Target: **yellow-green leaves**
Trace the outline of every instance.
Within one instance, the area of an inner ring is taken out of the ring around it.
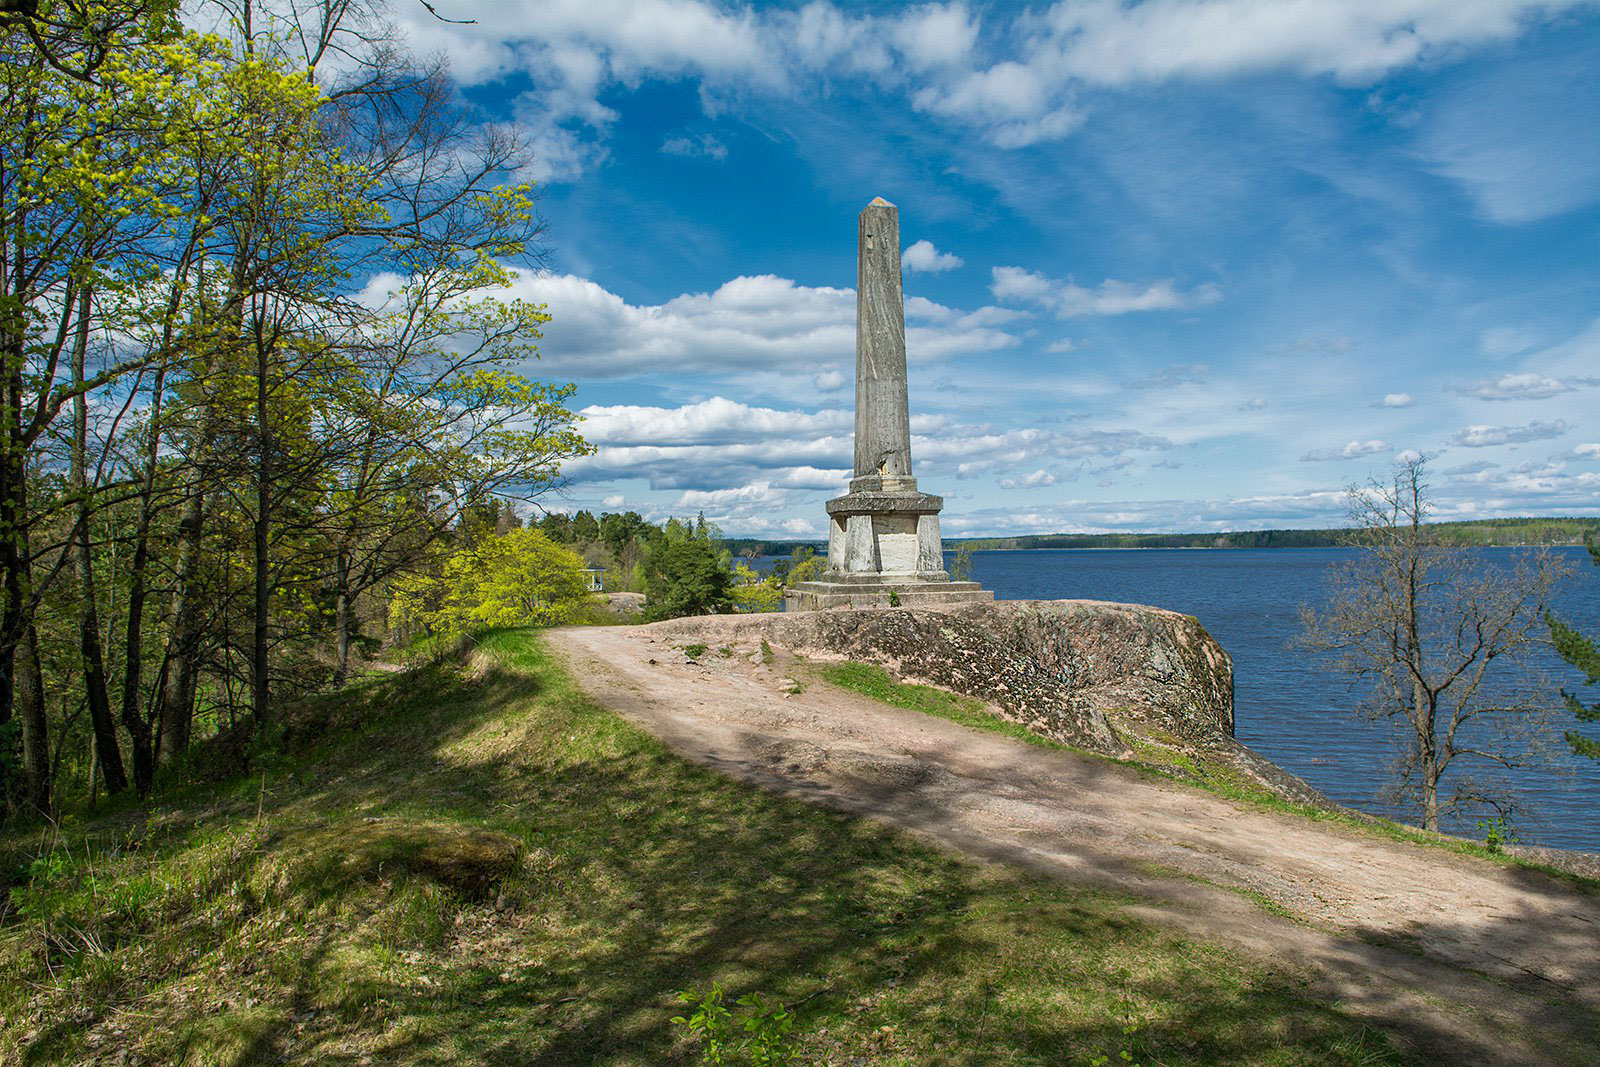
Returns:
[[[501,536],[490,536],[471,547],[448,552],[436,577],[412,573],[395,580],[390,617],[393,625],[418,627],[435,636],[454,636],[488,628],[524,625],[553,625],[571,621],[589,596],[578,555],[553,542],[537,529],[514,529]]]

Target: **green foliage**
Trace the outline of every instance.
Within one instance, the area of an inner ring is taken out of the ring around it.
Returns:
[[[972,556],[974,549],[970,543],[963,543],[954,552],[951,560],[949,572],[953,581],[970,581],[972,574]]]
[[[1595,638],[1586,637],[1574,628],[1547,613],[1546,620],[1555,649],[1564,660],[1584,674],[1583,686],[1592,686],[1600,682],[1600,651]],[[1562,695],[1566,707],[1581,723],[1600,723],[1600,701],[1586,703],[1575,693],[1563,690]],[[1575,730],[1565,732],[1565,738],[1574,753],[1600,762],[1600,739]],[[1600,567],[1600,539],[1591,533],[1585,541],[1593,563]]]
[[[538,529],[514,529],[503,535],[486,537],[474,545],[450,552],[436,575],[405,574],[394,581],[390,610],[394,625],[419,628],[433,637],[454,637],[490,628],[524,625],[546,626],[570,622],[589,597],[580,559],[569,550],[554,544]]]
[[[780,609],[783,601],[784,583],[774,576],[763,577],[755,572],[743,561],[734,567],[730,595],[734,609],[742,613],[774,612]]]
[[[652,621],[678,617],[726,612],[732,608],[731,579],[718,551],[709,540],[686,535],[653,545],[646,557],[646,618]]]
[[[897,592],[891,590],[888,594],[888,606],[892,608],[901,606],[901,599]]]
[[[1477,820],[1477,827],[1484,836],[1486,850],[1494,854],[1503,852],[1506,845],[1517,843],[1518,837],[1502,816]]]
[[[696,643],[685,646],[684,651],[685,655],[691,659],[697,659],[708,650],[708,646]]]
[[[677,997],[694,1010],[687,1016],[674,1016],[672,1023],[686,1028],[688,1033],[700,1041],[704,1063],[716,1065],[747,1063],[755,1067],[765,1067],[793,1062],[799,1055],[798,1045],[792,1034],[795,1018],[793,1011],[776,1001],[770,1001],[760,992],[743,994],[734,1003],[744,1010],[738,1017],[726,1006],[724,988],[715,981],[709,991],[701,994],[692,989],[680,991]]]

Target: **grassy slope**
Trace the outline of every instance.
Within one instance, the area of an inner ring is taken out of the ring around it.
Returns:
[[[641,732],[584,699],[527,631],[489,636],[470,673],[441,668],[371,683],[296,717],[296,756],[256,777],[190,790],[149,813],[126,812],[74,825],[13,896],[0,928],[0,1061],[106,1063],[131,1048],[134,1062],[696,1063],[698,1047],[669,1023],[678,990],[714,981],[799,1002],[805,1062],[1086,1064],[1105,1054],[1114,1062],[1263,1064],[1402,1062],[1388,1038],[1313,1000],[1295,975],[1267,973],[1231,953],[1131,920],[1115,897],[964,862],[868,821],[768,795],[678,760]],[[38,852],[38,840],[2,842],[6,873]]]
[[[1480,858],[1503,865],[1540,871],[1586,893],[1600,893],[1599,881],[1450,835],[1434,833],[1376,816],[1338,807],[1316,807],[1287,800],[1232,770],[1180,752],[1178,745],[1151,743],[1129,734],[1125,736],[1135,754],[1134,760],[1118,760],[1046,738],[990,712],[984,702],[930,686],[898,682],[883,666],[848,661],[820,665],[814,673],[829,683],[890,704],[1017,739],[1033,745],[1073,752],[1086,758],[1118,763],[1142,774],[1184,782],[1238,802],[1315,821],[1335,823],[1352,830]]]

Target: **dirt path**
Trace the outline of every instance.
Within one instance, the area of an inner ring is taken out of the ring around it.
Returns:
[[[1130,768],[1037,747],[889,706],[819,683],[791,695],[784,660],[766,666],[737,619],[729,619],[726,657],[714,650],[690,661],[670,625],[562,629],[549,635],[589,695],[652,732],[686,758],[779,791],[905,827],[969,855],[1133,892],[1150,903],[1129,907],[1136,915],[1235,945],[1290,969],[1307,969],[1316,987],[1347,1010],[1407,1033],[1442,1063],[1594,1063],[1600,1054],[1600,900],[1540,874],[1300,818],[1262,812],[1180,784],[1148,780]]]

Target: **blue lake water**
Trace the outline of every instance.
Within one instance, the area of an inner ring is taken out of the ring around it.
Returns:
[[[973,577],[1001,599],[1082,598],[1153,605],[1194,615],[1231,654],[1235,666],[1236,737],[1343,804],[1416,823],[1416,811],[1381,798],[1401,739],[1392,722],[1372,722],[1353,714],[1363,695],[1329,664],[1289,643],[1300,630],[1300,605],[1322,606],[1328,567],[1355,550],[1331,548],[1246,550],[1047,550],[978,552],[973,555]],[[1524,842],[1600,852],[1600,763],[1571,756],[1557,731],[1553,750],[1536,768],[1505,771],[1474,764],[1471,774],[1480,781],[1498,780],[1526,810],[1511,821]],[[1582,548],[1555,549],[1574,563],[1578,573],[1557,598],[1558,613],[1592,636],[1600,627],[1600,574]],[[1549,652],[1537,664],[1552,675],[1551,702],[1559,700],[1555,688],[1580,684],[1582,677]],[[1476,838],[1478,813],[1444,828]],[[1486,549],[1483,556],[1494,565],[1506,565],[1518,550]],[[1571,727],[1570,716],[1561,716],[1559,729]]]

